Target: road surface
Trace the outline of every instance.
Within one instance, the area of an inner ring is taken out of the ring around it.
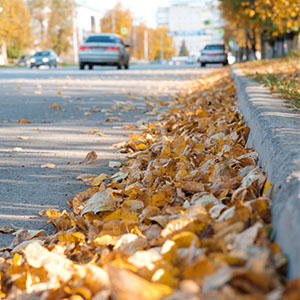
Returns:
[[[129,132],[123,129],[123,125],[139,122],[155,117],[146,113],[148,109],[144,102],[149,96],[164,99],[174,97],[175,93],[188,87],[203,74],[211,72],[212,68],[200,68],[196,66],[134,66],[129,70],[116,70],[112,68],[99,68],[81,71],[74,67],[66,68],[48,69],[0,68],[0,190],[1,194],[0,209],[0,227],[4,225],[10,227],[36,229],[44,228],[48,232],[53,229],[39,217],[38,212],[46,208],[68,209],[67,201],[86,188],[76,177],[84,173],[98,174],[103,173],[113,174],[114,170],[107,167],[110,160],[121,160],[122,156],[112,145],[125,140]],[[82,161],[89,151],[96,151],[98,157],[91,165],[79,164],[71,164],[67,162]],[[0,247],[8,247],[14,235],[0,233]],[[56,164],[56,168],[41,168],[41,165]],[[27,120],[31,123],[20,123],[19,120]],[[107,135],[92,134],[93,131]]]

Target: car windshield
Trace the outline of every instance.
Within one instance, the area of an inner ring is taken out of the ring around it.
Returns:
[[[33,55],[35,56],[49,56],[50,54],[50,52],[48,51],[40,51],[42,52],[38,52]]]
[[[222,45],[208,45],[206,46],[205,46],[204,50],[219,50],[224,51],[224,46]]]
[[[116,41],[115,37],[111,36],[90,36],[90,38],[89,36],[85,42],[88,43],[116,43]]]

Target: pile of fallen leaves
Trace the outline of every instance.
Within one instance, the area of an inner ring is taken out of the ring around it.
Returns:
[[[238,65],[243,68],[244,72],[259,82],[270,88],[271,92],[276,93],[286,100],[286,102],[291,109],[295,110],[300,111],[300,62],[299,58],[290,58],[289,57],[282,59],[278,59],[258,61],[253,61]]]
[[[200,81],[197,89],[169,102],[158,121],[148,124],[143,133],[133,134],[123,150],[128,152],[128,160],[122,164],[111,162],[109,166],[120,169],[112,177],[105,174],[84,175],[80,177],[90,188],[78,194],[69,202],[73,212],[61,212],[49,209],[41,212],[56,228],[56,233],[50,236],[37,235],[41,233],[24,230],[18,233],[10,251],[6,251],[0,259],[0,298],[31,300],[37,299],[104,300],[112,299],[125,300],[142,300],[251,299],[298,299],[298,281],[286,282],[284,274],[287,262],[276,242],[271,242],[269,238],[272,233],[269,196],[272,186],[266,179],[266,174],[256,166],[257,154],[254,150],[245,147],[249,130],[236,109],[236,94],[232,80],[227,73],[213,75]]]

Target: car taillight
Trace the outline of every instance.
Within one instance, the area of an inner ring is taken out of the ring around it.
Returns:
[[[83,50],[89,50],[92,48],[88,46],[80,46],[80,48],[78,49]]]
[[[119,47],[113,47],[109,46],[111,47],[106,47],[106,50],[114,51],[118,51],[119,49]]]

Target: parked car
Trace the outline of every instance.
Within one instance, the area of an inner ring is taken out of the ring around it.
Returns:
[[[223,65],[227,65],[228,63],[228,59],[226,50],[224,45],[222,44],[209,44],[204,47],[204,48],[200,53],[200,63],[201,67],[203,67],[208,63],[222,63]]]
[[[120,36],[116,34],[103,33],[101,34],[94,34],[88,37],[85,41],[80,47],[79,52],[79,66],[82,71],[88,64],[89,69],[93,69],[93,65],[110,66],[116,66],[119,70],[123,67],[128,70],[129,66],[129,61],[130,57],[129,53],[127,49],[130,45],[125,44]]]
[[[169,61],[169,65],[179,65],[186,64],[188,60],[188,56],[173,56],[175,57],[171,57],[171,59]]]
[[[198,59],[194,56],[189,56],[187,59],[186,63],[189,64],[195,64],[197,60]]]
[[[17,64],[21,66],[29,67],[30,65],[30,56],[28,55],[22,54],[24,55],[19,56],[17,60]]]
[[[39,68],[40,66],[44,66],[55,67],[56,69],[57,65],[57,61],[58,57],[56,53],[52,50],[46,50],[44,51],[40,51],[35,53],[30,59],[30,67],[32,68],[34,67]]]

